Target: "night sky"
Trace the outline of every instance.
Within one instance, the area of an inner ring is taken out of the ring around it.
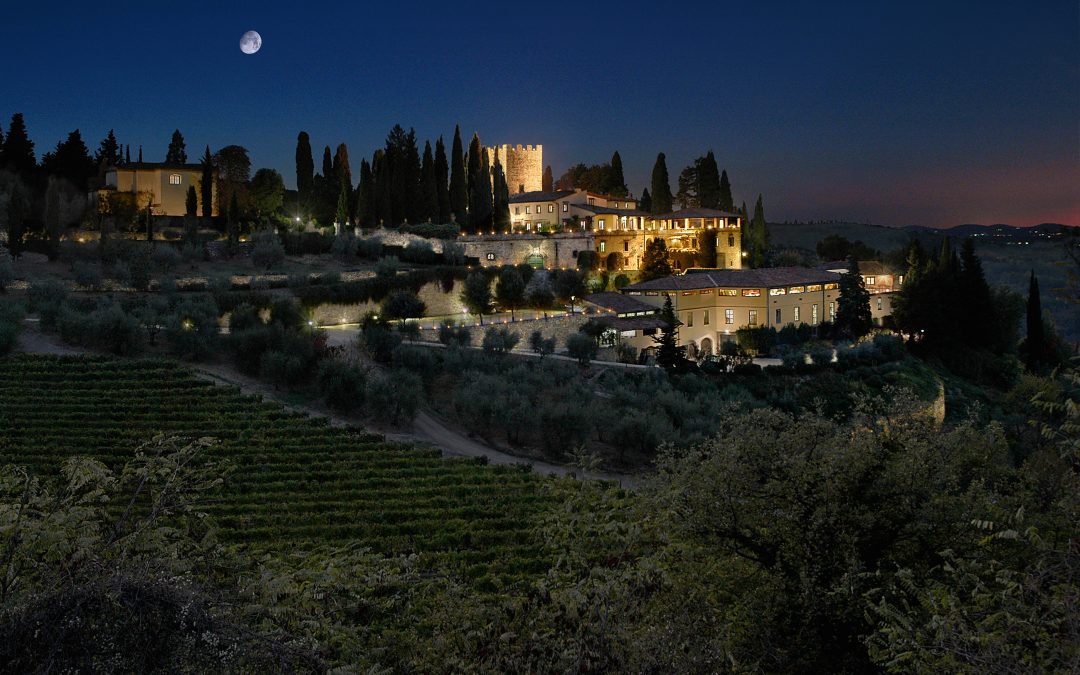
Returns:
[[[1030,225],[1048,221],[1080,225],[1080,20],[1077,0],[1021,2],[860,2],[846,3],[722,2],[577,3],[477,2],[264,2],[18,3],[4,7],[0,29],[0,118],[23,111],[39,157],[78,126],[93,151],[110,127],[149,161],[162,161],[173,128],[182,129],[191,161],[205,148],[237,143],[249,148],[254,167],[273,166],[294,186],[294,144],[299,130],[310,132],[318,171],[322,146],[348,143],[355,177],[361,156],[370,156],[394,123],[415,127],[419,138],[452,137],[455,122],[487,143],[544,144],[545,161],[560,175],[570,164],[606,162],[619,149],[629,186],[636,195],[646,186],[657,151],[666,152],[673,191],[680,168],[711,148],[731,178],[736,201],[752,202],[761,191],[769,220],[847,219],[890,225],[949,226],[967,222]],[[252,57],[241,53],[237,40],[249,28],[261,32],[264,47]]]

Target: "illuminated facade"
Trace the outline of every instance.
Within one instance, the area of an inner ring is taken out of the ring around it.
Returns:
[[[186,199],[189,186],[194,186],[197,194],[201,200],[202,165],[196,164],[172,165],[156,163],[132,163],[119,167],[111,167],[106,170],[103,187],[97,192],[100,198],[111,192],[132,194],[139,208],[145,208],[148,199],[153,214],[159,216],[186,216]],[[216,195],[216,186],[213,187],[214,202],[211,215],[218,215]],[[198,212],[202,213],[201,203]]]

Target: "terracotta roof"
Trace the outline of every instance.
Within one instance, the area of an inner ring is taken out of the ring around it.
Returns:
[[[143,170],[164,169],[202,171],[202,164],[197,163],[177,164],[146,162],[131,162],[118,166],[110,166],[105,170],[134,170],[139,169]]]
[[[663,328],[668,324],[658,315],[654,315],[631,317],[611,317],[607,318],[607,322],[610,327],[619,331],[638,330],[644,330],[654,328]]]
[[[624,293],[628,291],[661,290],[700,290],[716,288],[766,288],[815,283],[825,283],[838,282],[841,274],[818,269],[795,267],[771,268],[732,270],[725,269],[702,271],[688,274],[671,276],[630,285],[623,288]]]
[[[620,314],[644,311],[657,312],[657,307],[617,292],[601,292],[585,296],[582,301]]]
[[[864,261],[858,261],[861,275],[881,275],[898,274],[900,273],[881,261],[873,260],[868,260]],[[820,269],[835,270],[842,270],[846,271],[850,270],[850,261],[831,261],[818,266]]]
[[[586,204],[571,204],[572,207],[581,209],[599,215],[618,215],[641,216],[649,216],[648,212],[635,209],[621,209],[609,207],[605,207]]]
[[[741,218],[740,214],[723,211],[719,210],[703,208],[689,208],[652,216],[656,220],[668,220],[692,218],[730,218],[732,217]]]
[[[575,191],[569,191],[563,190],[561,191],[536,191],[513,194],[509,196],[509,203],[538,202],[556,201],[561,198],[573,195]]]

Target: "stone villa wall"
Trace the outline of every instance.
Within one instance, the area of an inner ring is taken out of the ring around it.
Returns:
[[[481,265],[487,266],[509,264],[519,264],[525,262],[532,256],[543,256],[545,268],[575,267],[577,263],[577,252],[584,250],[594,250],[594,239],[591,233],[561,233],[552,235],[521,234],[469,236],[461,237],[456,242],[464,245],[466,256],[477,258]]]
[[[564,350],[567,337],[579,331],[580,327],[590,318],[579,313],[572,316],[562,315],[546,319],[526,320],[521,320],[514,322],[492,322],[486,319],[484,326],[469,325],[465,326],[470,332],[472,346],[481,346],[484,333],[491,326],[508,328],[511,333],[517,334],[520,338],[516,349],[528,349],[528,339],[534,331],[539,330],[545,338],[554,336],[556,340],[556,349],[560,351]],[[438,330],[425,329],[421,331],[420,339],[424,341],[438,342]],[[475,315],[469,315],[470,324],[475,323],[476,319]]]

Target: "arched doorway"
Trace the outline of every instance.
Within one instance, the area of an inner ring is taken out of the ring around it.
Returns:
[[[538,252],[535,252],[525,257],[524,262],[535,269],[541,269],[545,268],[546,256]]]

